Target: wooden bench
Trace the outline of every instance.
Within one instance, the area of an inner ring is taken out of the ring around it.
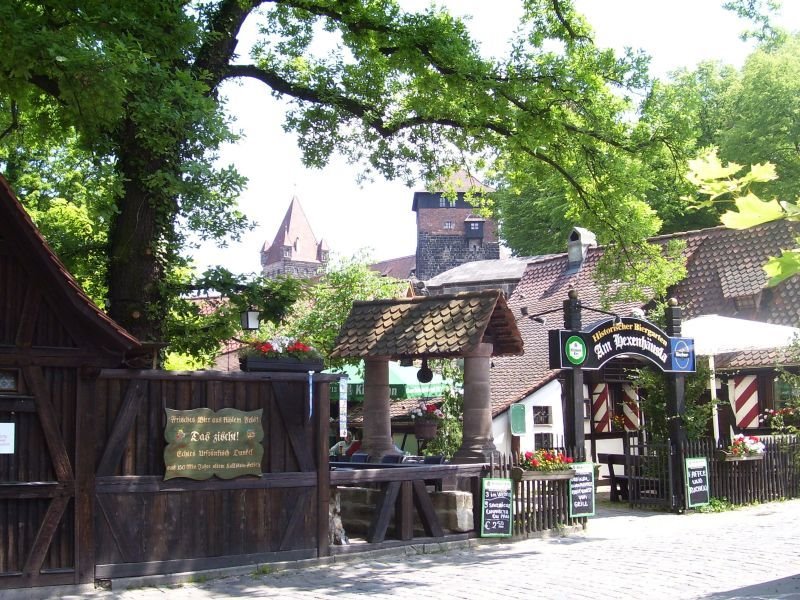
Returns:
[[[642,495],[659,497],[661,488],[661,482],[659,478],[636,476],[626,471],[626,465],[630,465],[634,472],[640,471],[647,458],[637,455],[598,453],[598,460],[607,465],[610,485],[610,501],[615,502],[622,500],[635,501],[641,499]],[[618,471],[615,467],[622,467]]]

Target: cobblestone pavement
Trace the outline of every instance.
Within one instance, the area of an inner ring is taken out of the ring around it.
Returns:
[[[215,579],[200,583],[133,588],[124,591],[92,592],[91,598],[195,600],[239,598],[355,599],[374,598],[413,599],[481,599],[485,598],[588,599],[625,598],[672,599],[800,598],[800,499],[744,508],[722,513],[680,515],[601,508],[586,530],[568,536],[480,545],[441,553],[366,559],[362,562],[290,570],[269,574],[249,574]]]

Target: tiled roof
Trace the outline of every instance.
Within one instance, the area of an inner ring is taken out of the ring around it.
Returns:
[[[672,289],[670,295],[677,299],[686,319],[706,314],[717,314],[793,326],[800,322],[800,276],[794,276],[774,288],[763,289],[766,281],[762,266],[769,256],[779,254],[780,249],[794,247],[798,226],[785,221],[778,221],[745,230],[731,230],[721,227],[657,237],[650,241],[661,243],[680,238],[686,244],[687,276]],[[600,247],[589,250],[581,270],[576,273],[568,273],[566,254],[532,259],[508,303],[509,307],[518,319],[518,326],[524,340],[525,355],[494,359],[491,374],[491,398],[493,415],[503,412],[512,404],[524,398],[558,375],[548,367],[548,347],[547,330],[563,328],[563,316],[560,310],[570,288],[575,288],[584,307],[599,307],[600,295],[593,279],[596,264],[604,249]],[[773,365],[780,363],[775,352],[758,351],[737,354],[729,357],[723,368],[735,368]],[[757,309],[738,312],[734,300],[737,296],[754,294],[760,291],[760,303]],[[530,316],[555,309],[554,313],[546,315],[544,325],[520,316],[519,308],[526,307]],[[622,303],[611,306],[610,311],[625,316],[639,303]],[[594,320],[590,311],[583,310],[584,326]]]
[[[744,230],[733,230],[720,227],[691,233],[696,240],[687,267],[687,276],[673,288],[672,294],[684,308],[684,319],[710,314],[744,318],[783,325],[796,326],[800,321],[800,277],[792,277],[774,288],[765,289],[766,279],[762,266],[770,256],[778,255],[781,249],[794,248],[798,229],[797,225],[784,220],[779,220]],[[757,294],[761,294],[757,308],[746,310],[737,308],[735,298]]]
[[[94,334],[102,336],[104,349],[109,350],[121,350],[133,354],[142,349],[141,342],[102,311],[86,294],[64,265],[52,250],[14,194],[6,180],[0,174],[0,213],[2,222],[8,227],[7,236],[18,243],[21,251],[25,256],[34,260],[38,271],[37,277],[49,277],[66,300],[65,307],[71,307],[82,318],[86,319]],[[66,312],[62,318],[69,318]]]
[[[715,369],[718,371],[729,371],[741,369],[766,368],[775,368],[783,366],[795,366],[800,364],[800,357],[798,357],[797,352],[787,348],[770,349],[752,350],[734,353],[729,353],[715,357]]]
[[[522,353],[523,346],[519,331],[501,293],[496,290],[479,292],[466,292],[452,295],[428,296],[399,299],[355,302],[351,311],[338,336],[331,357],[378,357],[397,358],[413,356],[442,357],[457,357],[469,352],[485,341],[491,341],[494,347],[493,356]]]
[[[427,288],[434,288],[443,286],[449,283],[466,282],[482,282],[510,280],[518,281],[521,277],[531,259],[526,257],[512,257],[492,260],[470,261],[452,268],[429,279],[425,283]]]
[[[548,368],[548,330],[563,328],[563,315],[561,309],[570,289],[575,289],[584,307],[600,307],[600,294],[592,279],[601,250],[589,249],[582,268],[578,272],[568,273],[566,254],[549,256],[546,260],[532,260],[509,300],[509,307],[517,319],[517,323],[525,344],[525,355],[494,359],[490,375],[491,398],[493,415],[498,414],[557,376],[557,372]],[[613,305],[610,311],[628,316],[634,308],[639,307],[638,303],[629,302]],[[521,317],[520,307],[526,307],[530,316],[553,310],[557,311],[543,316],[544,324],[527,317]],[[584,324],[590,323],[600,316],[584,310],[583,317]]]
[[[402,280],[409,279],[416,266],[416,255],[407,256],[391,259],[375,263],[369,266],[370,269],[379,273],[383,276],[391,277]]]

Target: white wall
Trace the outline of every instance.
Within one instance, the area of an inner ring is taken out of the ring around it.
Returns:
[[[519,402],[526,407],[526,434],[520,437],[520,448],[522,452],[534,449],[534,433],[551,433],[559,439],[563,436],[563,414],[561,398],[561,386],[558,380],[554,380]],[[511,437],[508,410],[493,419],[492,430],[495,445],[500,452],[510,455],[511,449]],[[551,425],[533,425],[532,406],[549,406],[551,410]]]

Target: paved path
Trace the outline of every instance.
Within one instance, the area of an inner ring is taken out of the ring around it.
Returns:
[[[482,545],[443,553],[390,557],[262,575],[252,574],[213,580],[198,584],[169,585],[90,594],[94,598],[194,600],[240,598],[341,599],[390,598],[404,600],[482,599],[486,598],[591,599],[645,598],[649,600],[702,598],[710,600],[745,598],[800,598],[800,499],[745,508],[725,513],[677,515],[604,508],[591,522],[587,531],[564,537]]]

